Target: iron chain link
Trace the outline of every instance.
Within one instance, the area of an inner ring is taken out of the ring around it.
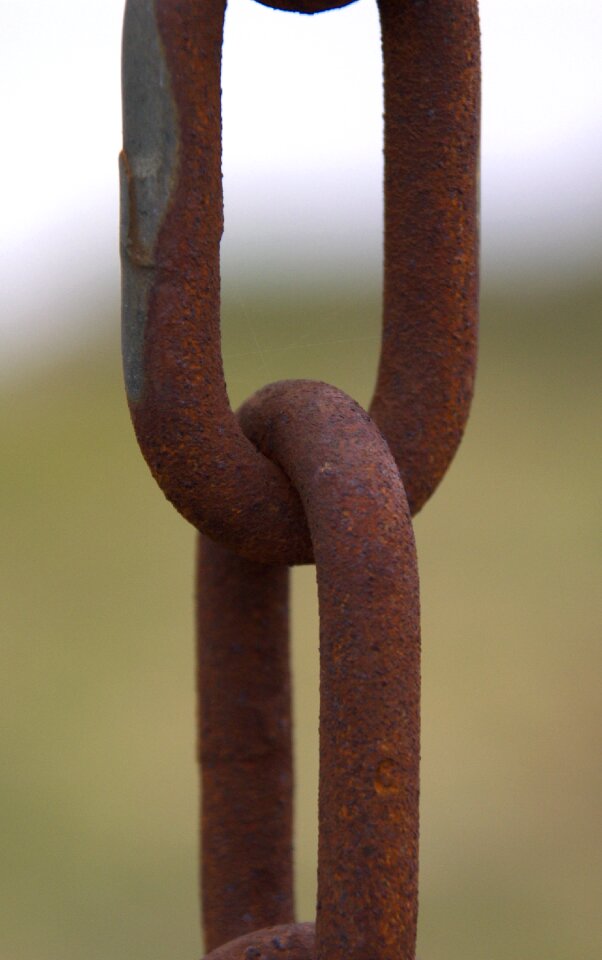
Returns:
[[[127,0],[123,50],[124,148],[121,155],[124,372],[129,405],[140,448],[165,495],[200,532],[197,581],[198,627],[199,746],[202,781],[203,910],[206,944],[214,960],[372,960],[414,960],[417,922],[420,656],[418,577],[411,519],[441,480],[460,442],[471,403],[475,369],[478,304],[477,172],[479,133],[480,65],[477,0],[380,0],[385,96],[385,191],[383,329],[377,382],[369,413],[335,387],[303,380],[271,384],[250,398],[236,414],[230,408],[221,359],[219,250],[222,228],[220,68],[226,0]],[[312,562],[317,566],[320,613],[320,765],[318,902],[316,924],[294,924],[292,877],[292,761],[288,648],[288,565]],[[275,9],[313,13],[345,6],[352,0],[259,0]]]

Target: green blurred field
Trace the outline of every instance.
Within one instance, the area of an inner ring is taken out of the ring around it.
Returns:
[[[487,296],[484,300],[480,376],[468,434],[447,479],[416,521],[423,603],[423,755],[420,954],[423,960],[595,960],[602,955],[602,738],[599,493],[601,485],[599,378],[601,288],[593,283],[546,296],[531,291]],[[1,411],[3,552],[1,558],[2,604],[0,948],[1,960],[173,960],[201,956],[197,903],[197,779],[195,766],[192,600],[193,532],[162,498],[139,455],[126,414],[115,332],[79,355],[4,386]],[[230,291],[224,311],[226,368],[233,405],[268,380],[299,376],[330,380],[366,403],[370,393],[378,344],[378,297],[371,289],[335,290],[325,288],[311,296],[296,291],[294,307],[283,290],[280,300],[256,290]],[[295,572],[294,651],[298,761],[297,850],[299,915],[311,919],[315,889],[317,673],[317,619],[312,569]]]

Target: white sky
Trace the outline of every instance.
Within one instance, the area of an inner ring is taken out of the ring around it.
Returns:
[[[378,255],[381,214],[381,101],[378,27],[374,0],[361,0],[344,9],[310,17],[275,12],[249,0],[230,0],[224,63],[224,165],[226,200],[225,263],[252,269],[276,249],[291,266],[296,237],[310,265],[322,263],[341,244],[363,259]],[[117,291],[117,156],[120,145],[120,40],[123,0],[0,0],[0,86],[5,138],[0,171],[0,310],[4,360],[20,350],[27,337],[43,340],[58,336],[56,314],[84,301],[87,288],[104,282]],[[565,261],[575,264],[602,254],[602,0],[481,0],[484,86],[483,91],[482,196],[484,264],[515,266],[532,259],[557,272]]]

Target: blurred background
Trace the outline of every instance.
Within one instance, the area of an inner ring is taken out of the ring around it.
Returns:
[[[193,532],[162,498],[138,452],[123,397],[119,354],[117,153],[120,145],[119,57],[123,0],[0,0],[0,79],[6,139],[2,158],[0,422],[2,521],[1,583],[0,960],[134,960],[201,956],[197,887],[197,775],[194,757]],[[476,396],[466,438],[446,480],[416,521],[423,609],[423,730],[420,954],[426,960],[506,960],[514,956],[555,960],[591,960],[602,955],[602,784],[599,491],[601,487],[599,379],[602,239],[602,8],[598,0],[481,0],[483,43],[482,241],[483,257],[481,356]],[[369,0],[312,19],[276,12],[246,0],[229,0],[224,63],[224,164],[226,229],[223,244],[224,356],[233,406],[266,381],[299,376],[328,380],[368,403],[379,345],[381,245],[381,74],[376,4]],[[294,573],[293,613],[297,778],[297,873],[299,917],[312,919],[315,899],[317,751],[317,615],[312,568]]]

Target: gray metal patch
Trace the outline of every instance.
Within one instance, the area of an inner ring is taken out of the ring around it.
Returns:
[[[122,57],[123,125],[123,150],[119,158],[121,205],[120,247],[122,267],[122,348],[124,375],[128,399],[135,402],[142,395],[144,377],[143,360],[144,336],[150,294],[155,278],[155,248],[159,230],[168,208],[177,173],[178,133],[177,116],[164,54],[157,28],[155,0],[128,0],[125,11]]]

